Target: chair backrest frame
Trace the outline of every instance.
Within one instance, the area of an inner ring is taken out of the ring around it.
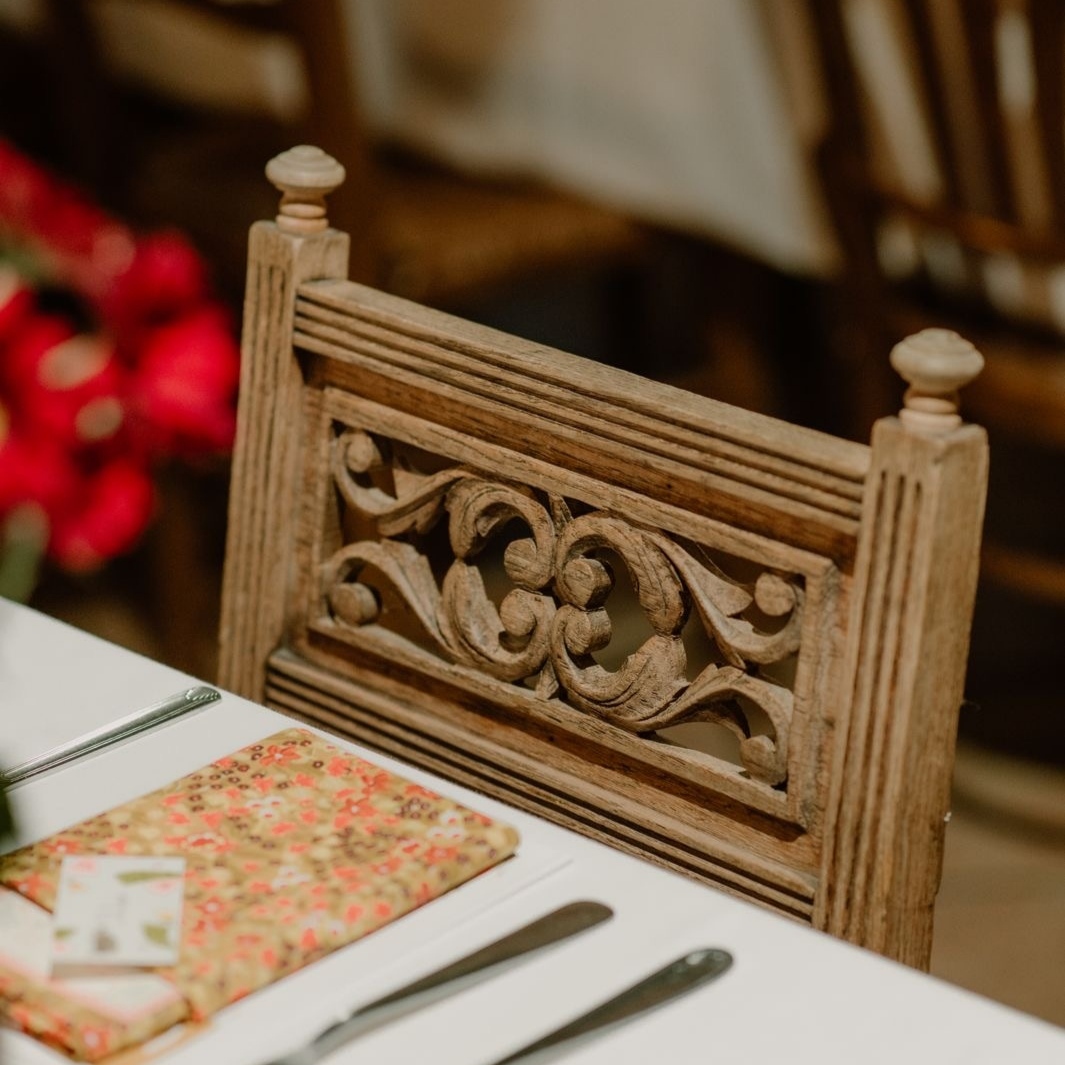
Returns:
[[[325,178],[278,179],[285,192],[278,221],[255,224],[250,241],[238,437],[233,472],[223,601],[220,684],[910,964],[927,966],[975,582],[987,464],[986,434],[955,415],[956,388],[977,373],[979,357],[956,338],[928,335],[900,352],[912,385],[903,415],[877,423],[870,447],[806,430],[488,330],[346,281],[347,237],[323,226]],[[595,661],[611,637],[609,562],[628,571],[649,634],[615,670]],[[663,740],[669,726],[710,720],[740,735],[740,764]],[[500,565],[510,591],[496,604],[481,582],[484,551],[508,525],[524,533],[509,540]],[[692,621],[711,646],[711,661],[689,676],[683,643]],[[413,639],[380,594],[384,583],[421,626]]]

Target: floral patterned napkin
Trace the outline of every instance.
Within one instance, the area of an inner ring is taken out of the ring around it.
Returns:
[[[87,995],[84,983],[50,979],[24,958],[9,956],[6,942],[0,942],[0,1003],[14,1023],[86,1061],[145,1040],[186,1017],[195,1021],[411,911],[510,856],[519,842],[516,831],[347,752],[308,731],[294,727],[255,743],[163,788],[0,858],[0,884],[49,911],[54,909],[62,858],[72,854],[176,855],[186,860],[181,957],[175,966],[128,979],[165,979],[177,996],[150,994],[142,985],[134,994],[156,1005],[136,1009],[120,995]]]

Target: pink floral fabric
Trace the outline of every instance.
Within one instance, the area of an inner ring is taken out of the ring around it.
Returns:
[[[178,855],[187,859],[180,962],[172,968],[158,971],[174,985],[185,1005],[181,1012],[198,1019],[355,940],[440,895],[511,855],[518,844],[516,831],[351,754],[308,731],[294,727],[268,737],[167,786],[0,859],[0,883],[50,911],[54,907],[61,859],[68,854]],[[0,949],[0,994],[6,996],[9,1015],[36,1034],[60,1043],[87,1061],[151,1036],[177,1020],[172,1002],[145,1023],[93,1018],[108,1031],[88,1046],[65,1014],[63,1002],[29,988],[5,969]]]

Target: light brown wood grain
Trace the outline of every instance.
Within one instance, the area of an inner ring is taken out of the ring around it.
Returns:
[[[292,354],[290,342],[296,285],[308,278],[346,275],[348,259],[348,236],[326,229],[308,238],[266,222],[254,224],[249,239],[249,253],[241,351],[242,357],[237,437],[234,452],[220,628],[220,674],[232,689],[262,697],[262,669],[255,659],[264,660],[284,635],[287,588],[283,575],[290,559],[291,522],[294,518],[290,503],[298,474],[299,444],[293,435],[292,411],[301,401],[302,377]]]
[[[956,390],[975,372],[959,339],[931,333],[901,347],[896,360],[913,385],[905,415],[879,422],[870,447],[809,431],[486,329],[343,280],[339,233],[293,234],[264,222],[253,230],[245,327],[245,365],[225,583],[221,684],[743,897],[915,965],[926,965],[974,588],[986,471],[985,434],[957,419]]]

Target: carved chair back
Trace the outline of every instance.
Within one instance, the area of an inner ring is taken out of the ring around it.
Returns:
[[[273,160],[266,172],[284,193],[279,218],[252,228],[243,339],[244,362],[223,599],[220,684],[915,966],[927,963],[975,576],[986,469],[985,433],[956,416],[957,388],[979,371],[980,355],[954,334],[930,332],[901,344],[894,359],[912,385],[902,416],[877,423],[871,447],[806,430],[498,333],[346,281],[347,236],[326,227],[324,197],[343,177],[329,156],[305,147]]]

